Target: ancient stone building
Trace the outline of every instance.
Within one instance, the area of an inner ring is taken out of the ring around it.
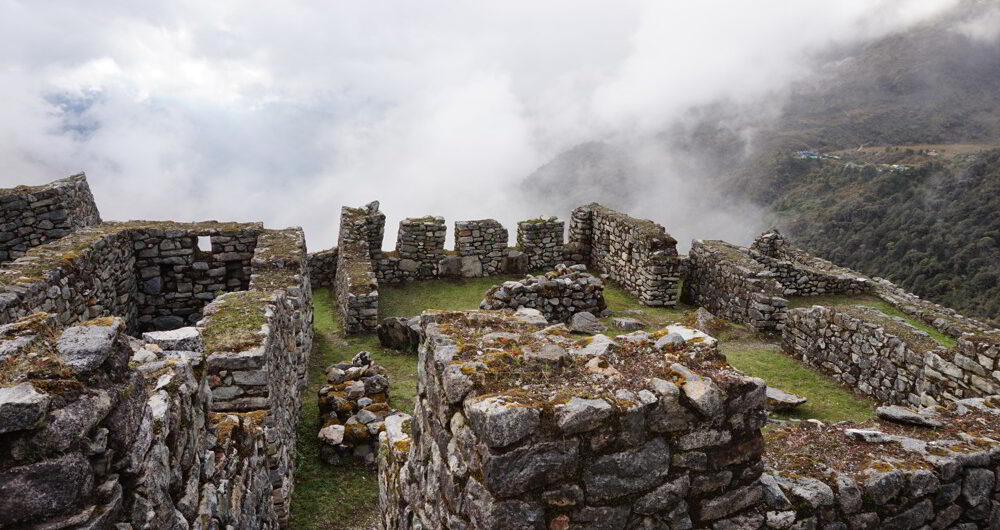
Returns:
[[[295,436],[312,337],[312,304],[303,230],[299,229],[269,230],[258,224],[148,222],[100,223],[91,199],[88,225],[30,249],[0,269],[0,455],[0,526],[112,528],[118,522],[132,528],[276,528],[286,525],[294,472]],[[66,191],[65,204],[80,200],[87,183],[82,176],[70,179],[71,186],[42,187]]]

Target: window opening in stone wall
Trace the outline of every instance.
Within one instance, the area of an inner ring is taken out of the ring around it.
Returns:
[[[212,253],[211,236],[197,236],[197,247],[199,251],[208,253]]]

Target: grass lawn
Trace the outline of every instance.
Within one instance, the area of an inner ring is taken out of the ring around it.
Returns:
[[[298,429],[296,482],[291,505],[291,529],[369,529],[377,507],[378,486],[376,476],[371,470],[358,466],[329,466],[320,460],[317,434],[320,426],[316,392],[326,383],[325,369],[329,365],[342,360],[349,360],[361,350],[371,351],[376,362],[388,368],[391,387],[390,396],[393,408],[411,412],[416,389],[416,356],[390,353],[382,349],[374,335],[343,337],[340,319],[335,307],[330,289],[317,289],[313,291],[315,316],[314,325],[314,345],[309,368],[309,383],[304,392],[302,417]]]
[[[524,276],[495,276],[484,278],[477,278],[421,281],[402,283],[379,288],[379,309],[381,318],[394,317],[410,317],[419,315],[424,309],[453,310],[462,310],[477,309],[487,290],[492,286],[511,280],[519,280]]]
[[[894,306],[877,297],[869,295],[830,295],[826,296],[802,297],[792,297],[789,302],[789,308],[810,307],[814,305],[822,305],[826,306],[861,305],[876,309],[891,317],[901,317],[914,326],[928,333],[935,341],[946,347],[951,347],[957,344],[957,340],[942,333],[918,319],[904,313]]]
[[[777,344],[750,340],[729,342],[720,342],[721,349],[732,366],[751,376],[760,378],[773,387],[808,398],[807,402],[790,413],[773,415],[778,418],[818,419],[825,422],[852,421],[863,421],[874,417],[874,403],[854,394],[844,386],[781,352]]]

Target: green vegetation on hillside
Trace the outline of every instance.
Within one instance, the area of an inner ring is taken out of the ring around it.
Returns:
[[[970,315],[991,319],[1000,318],[1000,166],[999,149],[972,155],[961,155],[948,162],[933,161],[895,171],[880,170],[873,164],[849,166],[842,161],[813,161],[788,159],[777,176],[782,192],[771,204],[779,223],[797,246],[836,263],[888,279],[920,296]]]

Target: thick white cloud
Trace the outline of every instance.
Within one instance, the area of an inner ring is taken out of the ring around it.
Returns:
[[[512,228],[514,219],[546,213],[509,199],[509,187],[560,151],[583,140],[649,135],[690,107],[719,98],[756,98],[804,75],[803,54],[831,42],[865,38],[917,22],[955,3],[951,0],[795,0],[748,2],[584,2],[580,0],[480,2],[438,1],[415,2],[197,1],[162,2],[109,0],[44,2],[0,0],[0,185],[37,184],[86,169],[105,218],[264,220],[270,226],[303,225],[313,250],[333,244],[340,206],[380,199],[390,216],[389,241],[395,220],[404,215],[444,214],[449,220],[494,216]],[[688,190],[671,198],[650,196],[651,206],[697,195],[697,183],[687,182]],[[657,217],[656,207],[643,207],[644,213]]]

